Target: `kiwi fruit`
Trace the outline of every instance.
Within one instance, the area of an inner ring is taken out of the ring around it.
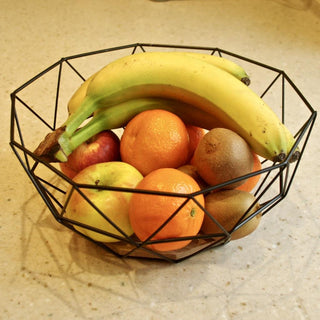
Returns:
[[[230,129],[222,128],[214,128],[206,133],[199,143],[196,149],[191,163],[196,167],[198,173],[205,182],[210,185],[217,185],[250,173],[252,172],[254,160],[251,149],[245,140],[239,135]],[[232,189],[236,188],[244,183],[246,179],[241,180],[224,186],[225,189]]]
[[[208,194],[205,198],[205,207],[208,212],[227,232],[231,233],[231,240],[234,240],[242,238],[253,232],[259,225],[261,218],[261,213],[254,216],[239,228],[234,231],[233,230],[239,223],[258,210],[260,206],[253,195],[246,191],[232,189],[234,190],[222,190]],[[208,214],[205,214],[201,230],[203,234],[223,233],[220,227],[210,218]],[[248,213],[245,212],[252,206]]]

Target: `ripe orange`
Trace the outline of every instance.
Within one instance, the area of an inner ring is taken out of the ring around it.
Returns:
[[[204,216],[204,212],[192,198],[186,202],[187,197],[182,197],[166,195],[160,195],[140,193],[133,193],[129,207],[129,216],[131,225],[137,237],[142,241],[147,239],[152,236],[151,240],[162,240],[188,236],[193,236],[197,235],[201,227]],[[193,178],[177,169],[171,168],[161,168],[151,172],[140,181],[136,188],[139,189],[182,194],[190,194],[200,190],[199,186]],[[191,240],[176,241],[159,243],[148,245],[149,248],[160,251],[168,251],[182,248],[189,244]],[[201,194],[194,198],[204,207],[204,196]],[[174,214],[175,214],[170,221],[166,224],[153,236],[152,235]]]
[[[205,135],[206,131],[206,130],[200,127],[195,126],[191,125],[186,125],[187,130],[189,135],[189,153],[188,160],[191,160],[195,150],[203,136]]]
[[[189,151],[189,136],[185,125],[179,117],[172,113],[165,110],[155,109],[142,112],[135,116],[127,125],[121,138],[120,147],[121,159],[137,168],[144,176],[156,169],[167,167],[176,168],[186,163]]]
[[[261,174],[254,176],[246,180],[245,183],[236,188],[236,189],[250,192],[251,191],[252,191],[259,181]],[[259,158],[257,154],[253,152],[252,151],[253,157],[253,168],[252,172],[258,171],[262,169],[262,166]]]

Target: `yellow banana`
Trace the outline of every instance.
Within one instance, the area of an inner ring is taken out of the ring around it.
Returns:
[[[208,63],[212,65],[216,66],[229,73],[247,85],[251,84],[250,83],[250,79],[248,75],[244,69],[241,66],[230,60],[222,57],[203,53],[193,52],[183,52],[177,51],[171,53],[176,54],[182,54],[199,59]]]
[[[74,93],[71,97],[68,103],[67,107],[69,115],[75,111],[81,104],[86,95],[87,88],[90,82],[97,73],[95,73],[86,79]]]
[[[216,66],[228,72],[235,77],[247,85],[251,84],[250,83],[250,78],[242,67],[234,62],[230,60],[225,58],[204,53],[190,52],[172,51],[171,54],[178,54],[187,55],[204,61],[208,63]],[[87,89],[89,84],[93,78],[99,71],[98,71],[83,82],[80,87],[76,90],[70,99],[67,106],[69,115],[73,113],[80,107],[81,103],[85,97]]]
[[[89,115],[98,109],[115,105],[127,100],[145,97],[158,97],[179,100],[192,105],[214,116],[217,120],[243,137],[257,154],[273,161],[283,161],[291,148],[293,139],[288,139],[288,134],[280,120],[267,104],[243,83],[228,73],[204,61],[185,55],[172,54],[163,52],[146,52],[123,57],[109,64],[97,73],[95,77],[89,83],[86,96],[80,107],[65,122],[65,131],[58,140],[62,149],[68,149],[68,139]]]
[[[90,120],[89,122],[74,133],[69,139],[67,148],[65,148],[63,153],[60,149],[54,156],[60,161],[64,161],[66,155],[68,155],[81,144],[89,139],[96,134],[104,130],[117,129],[125,126],[134,116],[143,111],[154,109],[163,109],[172,112],[178,116],[187,124],[198,126],[206,129],[210,129],[214,127],[219,127],[223,126],[214,116],[192,106],[177,100],[173,100],[157,98],[140,98],[126,101],[108,108],[99,109]]]
[[[288,153],[290,152],[296,141],[295,140],[293,136],[287,127],[283,124],[283,129],[285,132],[287,137],[288,145],[288,146],[292,146],[288,148]],[[299,147],[296,147],[296,148],[289,159],[287,160],[290,162],[294,162],[298,160],[300,156],[300,151]]]

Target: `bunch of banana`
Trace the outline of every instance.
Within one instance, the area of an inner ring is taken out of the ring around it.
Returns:
[[[244,83],[248,78],[242,68],[222,58],[203,54],[168,52],[145,52],[124,57],[110,63],[85,82],[71,100],[78,99],[76,103],[69,109],[70,115],[62,127],[64,132],[58,138],[60,149],[54,156],[60,161],[66,161],[69,154],[81,143],[100,131],[117,127],[123,127],[136,113],[153,108],[165,108],[181,116],[185,122],[209,129],[218,126],[226,127],[236,132],[245,139],[255,152],[264,158],[274,161],[283,161],[295,143],[293,136],[267,104]],[[92,114],[94,115],[87,125],[80,128],[83,122]]]
[[[162,108],[176,114],[186,123],[193,125],[198,125],[201,123],[202,127],[210,129],[219,126],[224,126],[213,116],[208,114],[200,109],[196,108],[181,101],[161,98],[141,98],[129,100],[111,107],[99,108],[90,122],[75,132],[71,137],[68,145],[69,149],[68,153],[92,136],[103,130],[123,127],[137,114],[145,110]],[[177,51],[170,54],[185,55],[199,59],[220,68],[224,70],[247,85],[250,85],[250,78],[242,67],[230,60],[219,56],[193,52],[183,52]],[[98,72],[96,72],[87,79],[74,93],[68,103],[68,112],[70,116],[73,113],[80,107],[82,102],[86,96],[87,89],[91,81]]]

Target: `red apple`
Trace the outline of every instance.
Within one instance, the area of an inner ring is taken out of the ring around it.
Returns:
[[[120,140],[114,132],[110,130],[106,130],[99,133],[87,141],[82,144],[73,151],[69,156],[67,162],[61,163],[60,164],[61,171],[67,176],[72,179],[76,174],[85,168],[93,164],[104,162],[112,161],[116,161],[120,159]]]
[[[73,177],[78,173],[70,167],[69,166],[67,162],[62,162],[60,163],[59,163],[61,171],[67,176],[71,179],[73,179]]]
[[[103,186],[131,188],[134,189],[144,176],[135,168],[129,164],[119,161],[112,161],[92,165],[79,172],[73,179],[76,183]],[[65,217],[73,220],[112,234],[111,236],[106,235],[74,224],[74,228],[92,239],[101,242],[114,242],[120,240],[112,235],[124,237],[124,235],[120,232],[101,215],[78,191],[74,189],[66,206]],[[107,217],[128,236],[132,236],[133,232],[129,219],[129,203],[133,193],[129,192],[96,189],[94,188],[81,188],[81,190],[88,199]],[[66,195],[66,199],[68,199],[71,185]]]

